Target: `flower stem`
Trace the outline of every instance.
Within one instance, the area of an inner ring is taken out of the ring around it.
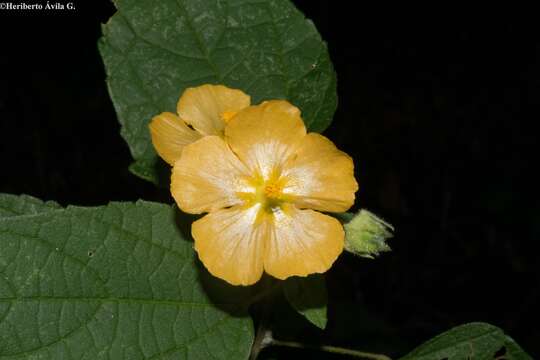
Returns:
[[[302,343],[298,342],[288,341],[284,341],[272,339],[270,345],[295,348],[310,349],[351,356],[362,359],[379,360],[392,360],[391,358],[383,354],[372,353],[355,350],[333,346],[316,346]]]
[[[256,334],[249,358],[251,360],[256,360],[260,352],[267,344],[270,332],[268,329],[268,323],[272,307],[274,303],[277,290],[281,289],[281,282],[273,283],[271,281],[270,285],[266,284],[266,290],[262,291],[252,299],[251,304],[259,304],[259,324],[257,328]]]
[[[264,342],[267,332],[267,330],[264,323],[261,322],[258,327],[254,341],[251,351],[249,359],[251,360],[255,360],[257,359],[260,352],[263,348],[264,346]]]

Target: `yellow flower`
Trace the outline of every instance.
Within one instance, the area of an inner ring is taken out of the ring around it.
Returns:
[[[153,118],[149,126],[154,147],[162,159],[172,165],[178,160],[184,147],[204,136],[211,135],[223,136],[223,131],[226,123],[240,110],[250,105],[250,97],[239,90],[231,89],[221,85],[206,85],[186,89],[178,101],[177,110],[178,115],[168,112],[161,113]]]
[[[264,272],[282,280],[294,275],[303,276],[327,271],[344,248],[344,230],[339,221],[318,211],[345,212],[353,203],[358,186],[353,174],[353,163],[350,157],[336,148],[332,142],[323,136],[313,133],[307,134],[298,109],[286,101],[273,100],[237,111],[224,128],[224,136],[208,135],[183,148],[181,157],[174,163],[171,186],[171,192],[178,205],[183,211],[194,214],[209,213],[192,224],[192,234],[199,257],[211,274],[235,285],[249,285],[258,281]],[[213,117],[220,110],[212,110]],[[180,113],[182,119],[189,118]],[[207,103],[201,98],[201,104]]]

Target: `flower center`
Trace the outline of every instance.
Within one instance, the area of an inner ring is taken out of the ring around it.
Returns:
[[[264,195],[265,195],[267,199],[279,199],[282,189],[278,184],[274,183],[269,183],[271,184],[266,184],[264,187]]]
[[[244,200],[245,205],[249,207],[260,203],[260,210],[257,216],[257,221],[261,221],[269,216],[272,216],[277,210],[284,210],[284,206],[286,203],[294,201],[294,199],[291,195],[284,192],[287,182],[287,178],[280,175],[278,171],[273,171],[266,178],[259,174],[256,174],[248,180],[252,191],[242,192],[237,193],[238,197]]]
[[[279,181],[266,181],[256,187],[256,197],[255,201],[259,202],[263,207],[265,211],[271,212],[275,208],[280,206],[284,201],[282,197],[282,191],[283,187]]]

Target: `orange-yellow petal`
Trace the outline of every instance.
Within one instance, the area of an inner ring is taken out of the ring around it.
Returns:
[[[345,153],[337,149],[333,143],[324,136],[314,133],[310,133],[301,140],[296,149],[295,156],[291,157],[285,166],[282,175],[285,179],[284,195],[290,195],[297,207],[332,212],[345,212],[353,205],[355,198],[355,193],[358,189],[358,185],[355,179],[353,160]]]
[[[274,212],[273,229],[269,234],[265,247],[264,268],[267,273],[279,279],[283,279],[293,276],[306,276],[313,273],[322,273],[327,271],[343,250],[344,242],[344,230],[339,221],[334,218],[312,210],[300,210],[290,204]]]
[[[192,234],[195,241],[195,248],[200,259],[211,274],[224,280],[234,285],[249,285],[255,283],[261,278],[263,271],[264,242],[267,232],[266,223],[255,224],[260,205],[255,205],[247,209],[241,206],[220,210],[209,214],[193,223],[192,228]]]
[[[206,136],[192,144],[185,147],[180,158],[174,165],[171,180],[171,192],[178,205],[183,211],[196,214],[213,211],[238,204],[242,202],[236,194],[240,192],[248,192],[253,190],[247,184],[249,174],[246,168],[232,152],[226,143],[219,136]]]
[[[232,114],[250,105],[250,97],[240,90],[235,89],[231,89],[222,85],[211,85],[208,84],[197,87],[186,89],[180,98],[177,107],[177,111],[180,117],[204,135],[222,135],[225,124],[224,116],[228,118]]]
[[[164,112],[154,117],[149,125],[153,145],[161,158],[171,165],[174,165],[175,161],[179,159],[183,148],[187,145],[198,140],[201,136],[199,133],[191,129],[175,114],[168,112]]]
[[[237,113],[235,117],[230,121],[225,129],[225,136],[231,147],[241,160],[251,169],[257,170],[259,174],[266,178],[283,164],[292,153],[297,142],[305,136],[306,130],[300,115],[300,110],[285,100],[271,100],[256,106],[251,106]]]

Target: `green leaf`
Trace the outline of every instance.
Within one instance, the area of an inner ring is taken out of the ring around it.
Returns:
[[[505,347],[507,359],[531,359],[515,343],[512,339],[505,335],[503,331],[495,326],[484,323],[471,323],[459,326],[439,335],[423,344],[401,359],[402,360],[460,360],[464,359],[475,360],[493,360],[498,352]]]
[[[505,344],[504,344],[506,351],[505,356],[505,360],[532,360],[532,357],[525,352],[510,336],[506,335],[505,338]]]
[[[287,279],[284,283],[284,293],[289,303],[300,313],[316,326],[322,329],[326,328],[327,318],[327,293],[324,275],[319,274],[315,274],[307,277],[292,277]]]
[[[5,359],[205,359],[211,358],[244,359],[248,357],[253,339],[252,321],[246,314],[246,288],[235,288],[217,280],[199,267],[191,243],[184,237],[182,220],[174,209],[164,205],[140,201],[136,203],[112,203],[107,206],[88,208],[73,207],[36,213],[32,215],[5,217],[0,219],[0,358]],[[36,199],[22,198],[22,202],[34,203]]]
[[[0,194],[0,218],[31,214],[35,214],[61,208],[60,205],[53,201],[43,202],[42,200],[26,195],[19,196],[8,194]]]
[[[158,174],[164,164],[158,160],[151,143],[147,126],[152,117],[164,111],[175,112],[179,96],[186,88],[207,83],[217,83],[240,89],[251,95],[254,105],[266,99],[287,99],[300,108],[307,126],[312,131],[322,132],[330,123],[337,104],[335,73],[326,47],[312,22],[308,20],[287,0],[260,0],[256,1],[234,0],[119,0],[115,2],[118,11],[103,28],[103,36],[98,44],[106,68],[109,91],[122,127],[121,134],[127,142],[137,165],[130,167],[136,175],[154,182],[165,181]]]

